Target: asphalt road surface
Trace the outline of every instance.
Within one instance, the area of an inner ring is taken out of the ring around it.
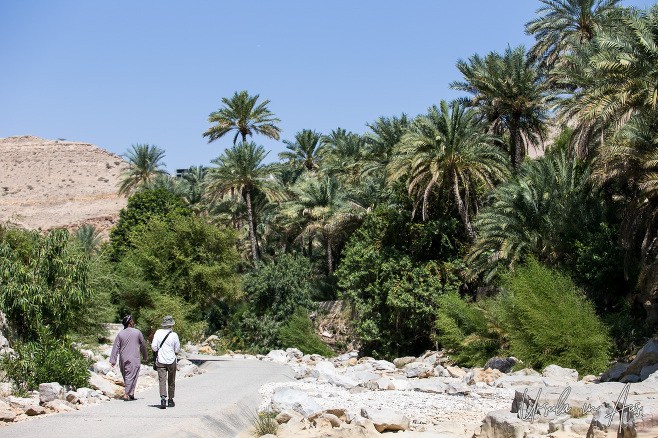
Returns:
[[[82,408],[76,411],[52,415],[0,428],[0,438],[22,437],[75,438],[114,437],[216,437],[229,438],[245,434],[262,399],[257,389],[265,383],[294,380],[294,374],[289,367],[266,361],[234,359],[213,356],[195,355],[189,359],[208,372],[193,377],[178,380],[176,386],[175,407],[161,410],[159,406],[159,395],[157,386],[136,394],[136,401],[116,400]]]

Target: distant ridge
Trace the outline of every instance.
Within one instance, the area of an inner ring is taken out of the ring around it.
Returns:
[[[128,164],[122,157],[89,143],[43,139],[29,135],[0,138],[0,222],[10,222],[31,229],[46,230],[61,227],[72,229],[86,223],[94,224],[106,234],[117,220],[120,209],[126,206],[127,198],[117,196],[117,184],[121,171]]]

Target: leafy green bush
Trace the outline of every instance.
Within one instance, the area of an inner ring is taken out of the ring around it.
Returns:
[[[86,256],[81,254],[69,238],[69,233],[65,230],[54,230],[44,237],[36,231],[24,231],[14,230],[2,235],[3,239],[0,243],[0,310],[6,314],[10,327],[19,340],[28,341],[34,340],[41,325],[50,326],[54,336],[60,338],[69,333],[77,322],[73,316],[85,310],[86,302],[93,293],[88,283],[89,262]]]
[[[315,332],[313,324],[306,313],[298,310],[289,320],[287,324],[281,327],[279,331],[279,338],[282,345],[287,348],[296,348],[306,354],[319,354],[326,357],[332,357],[333,353],[326,344],[325,345]]]
[[[156,297],[154,301],[154,307],[143,309],[137,321],[146,336],[153,334],[156,330],[161,328],[162,318],[166,315],[171,315],[175,321],[174,330],[178,335],[182,344],[188,341],[194,342],[199,341],[208,325],[204,321],[200,321],[194,316],[199,313],[195,305],[188,303],[180,297],[163,294]]]
[[[606,328],[596,314],[593,306],[584,296],[569,277],[541,265],[538,261],[531,259],[525,265],[518,267],[515,271],[504,274],[502,286],[505,291],[498,297],[496,313],[509,335],[510,345],[510,353],[534,368],[540,369],[550,364],[573,368],[584,374],[595,374],[604,370],[608,366],[611,342]]]
[[[354,233],[344,251],[341,264],[335,273],[343,297],[350,301],[355,312],[354,329],[364,354],[373,356],[390,358],[411,354],[416,354],[434,346],[430,335],[435,331],[434,322],[439,297],[446,292],[457,290],[461,282],[458,277],[461,266],[459,262],[452,264],[429,259],[431,255],[442,260],[449,260],[457,255],[455,239],[457,220],[434,221],[430,224],[408,224],[409,215],[391,210],[378,210],[375,214],[368,216],[362,226]]]
[[[492,300],[484,300],[477,302],[468,302],[459,296],[458,292],[449,292],[439,297],[436,320],[436,338],[442,347],[450,351],[450,357],[461,365],[466,367],[483,366],[488,359],[500,353],[501,346],[506,342],[504,330],[500,327],[491,311]]]
[[[89,373],[90,361],[81,353],[73,348],[69,340],[60,340],[54,337],[51,331],[45,328],[39,328],[37,340],[31,342],[14,344],[14,354],[0,355],[0,365],[6,376],[13,384],[19,394],[24,394],[28,391],[38,389],[39,383],[57,382],[63,385],[70,385],[76,388],[89,386]]]

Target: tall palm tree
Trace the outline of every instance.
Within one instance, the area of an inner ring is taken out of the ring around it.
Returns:
[[[359,220],[362,209],[349,201],[347,191],[344,183],[334,176],[325,175],[320,177],[312,176],[300,180],[292,189],[294,197],[284,203],[283,208],[284,214],[297,219],[302,223],[303,230],[298,239],[305,235],[308,239],[312,239],[319,234],[324,241],[326,253],[328,274],[334,273],[334,249],[336,245],[348,226]]]
[[[231,99],[222,97],[223,107],[209,115],[208,123],[216,123],[202,135],[209,138],[209,142],[219,139],[229,132],[235,131],[235,136],[232,144],[236,144],[241,135],[243,143],[247,141],[247,136],[251,136],[255,133],[264,135],[278,141],[281,130],[276,124],[281,121],[266,107],[271,101],[265,100],[256,106],[259,95],[249,96],[247,91],[236,92]]]
[[[366,148],[363,158],[364,162],[362,172],[365,175],[369,175],[378,174],[385,175],[385,170],[390,161],[396,146],[412,122],[404,112],[399,118],[395,116],[391,117],[380,117],[375,122],[366,124],[371,131],[365,135]]]
[[[576,45],[582,45],[588,43],[605,25],[610,23],[610,19],[615,15],[618,8],[617,4],[622,0],[540,0],[543,5],[537,11],[538,17],[525,24],[526,34],[535,36],[536,42],[528,53],[531,59],[539,61],[539,67],[549,72],[565,53],[572,51]]]
[[[182,181],[170,175],[157,175],[149,181],[143,183],[140,187],[141,190],[149,190],[153,191],[159,189],[163,189],[180,199],[184,200],[186,190]]]
[[[331,175],[345,175],[351,183],[358,178],[360,172],[360,165],[365,149],[365,138],[353,132],[348,132],[342,128],[338,128],[327,135],[323,137],[321,151],[324,157],[323,171]]]
[[[268,154],[263,147],[252,142],[243,142],[225,150],[221,156],[211,161],[219,167],[210,168],[206,177],[207,181],[206,192],[211,199],[218,199],[235,189],[244,197],[246,205],[252,256],[254,260],[254,266],[258,268],[259,253],[256,235],[256,224],[254,218],[252,203],[252,193],[256,189],[265,194],[270,199],[279,199],[281,192],[274,178],[270,177],[270,169],[261,163]]]
[[[523,45],[513,49],[509,48],[501,55],[493,51],[483,58],[476,54],[467,61],[459,60],[456,66],[464,76],[464,81],[451,83],[451,88],[466,91],[474,96],[466,101],[469,105],[477,108],[484,120],[488,123],[493,134],[500,137],[505,136],[507,144],[502,145],[509,153],[512,166],[515,170],[519,168],[529,147],[536,147],[542,143],[546,133],[545,123],[548,118],[548,104],[554,100],[554,94],[538,70],[535,63],[527,59]]]
[[[101,231],[97,229],[95,225],[89,224],[85,224],[78,228],[75,232],[75,236],[79,241],[83,249],[86,254],[91,254],[97,252],[100,245],[102,241]]]
[[[128,168],[121,173],[118,194],[128,196],[133,193],[138,186],[150,181],[157,176],[162,175],[168,175],[164,168],[165,164],[162,160],[165,156],[165,152],[154,145],[142,144],[131,145],[132,150],[128,150],[123,156],[128,159]]]
[[[184,184],[185,191],[184,198],[187,204],[194,210],[198,212],[203,201],[204,195],[204,179],[208,171],[208,169],[202,165],[197,166],[190,166],[187,172],[183,173],[182,177]]]
[[[320,150],[322,134],[316,132],[308,129],[304,129],[296,134],[294,141],[284,140],[283,142],[288,150],[279,154],[279,159],[286,160],[291,164],[300,163],[310,172],[318,168],[322,158]]]
[[[401,140],[389,168],[389,180],[396,180],[408,174],[408,187],[410,196],[415,193],[417,206],[421,203],[423,220],[427,220],[427,213],[430,197],[436,188],[446,187],[451,191],[467,233],[473,241],[476,237],[469,216],[469,204],[470,184],[475,181],[492,187],[494,181],[504,177],[507,169],[505,157],[499,149],[491,145],[493,137],[485,133],[483,124],[478,121],[475,110],[467,110],[462,103],[456,101],[450,104],[442,100],[439,109],[435,106],[429,108],[428,114],[418,117]]]

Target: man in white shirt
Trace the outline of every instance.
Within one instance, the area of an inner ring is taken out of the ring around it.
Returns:
[[[162,324],[162,329],[157,330],[153,338],[151,346],[153,351],[156,351],[156,367],[158,374],[161,400],[160,409],[166,409],[167,405],[174,408],[175,381],[177,362],[176,355],[180,350],[180,342],[177,334],[173,330],[174,321],[172,316],[168,316],[163,317]],[[167,404],[167,395],[169,399]]]

